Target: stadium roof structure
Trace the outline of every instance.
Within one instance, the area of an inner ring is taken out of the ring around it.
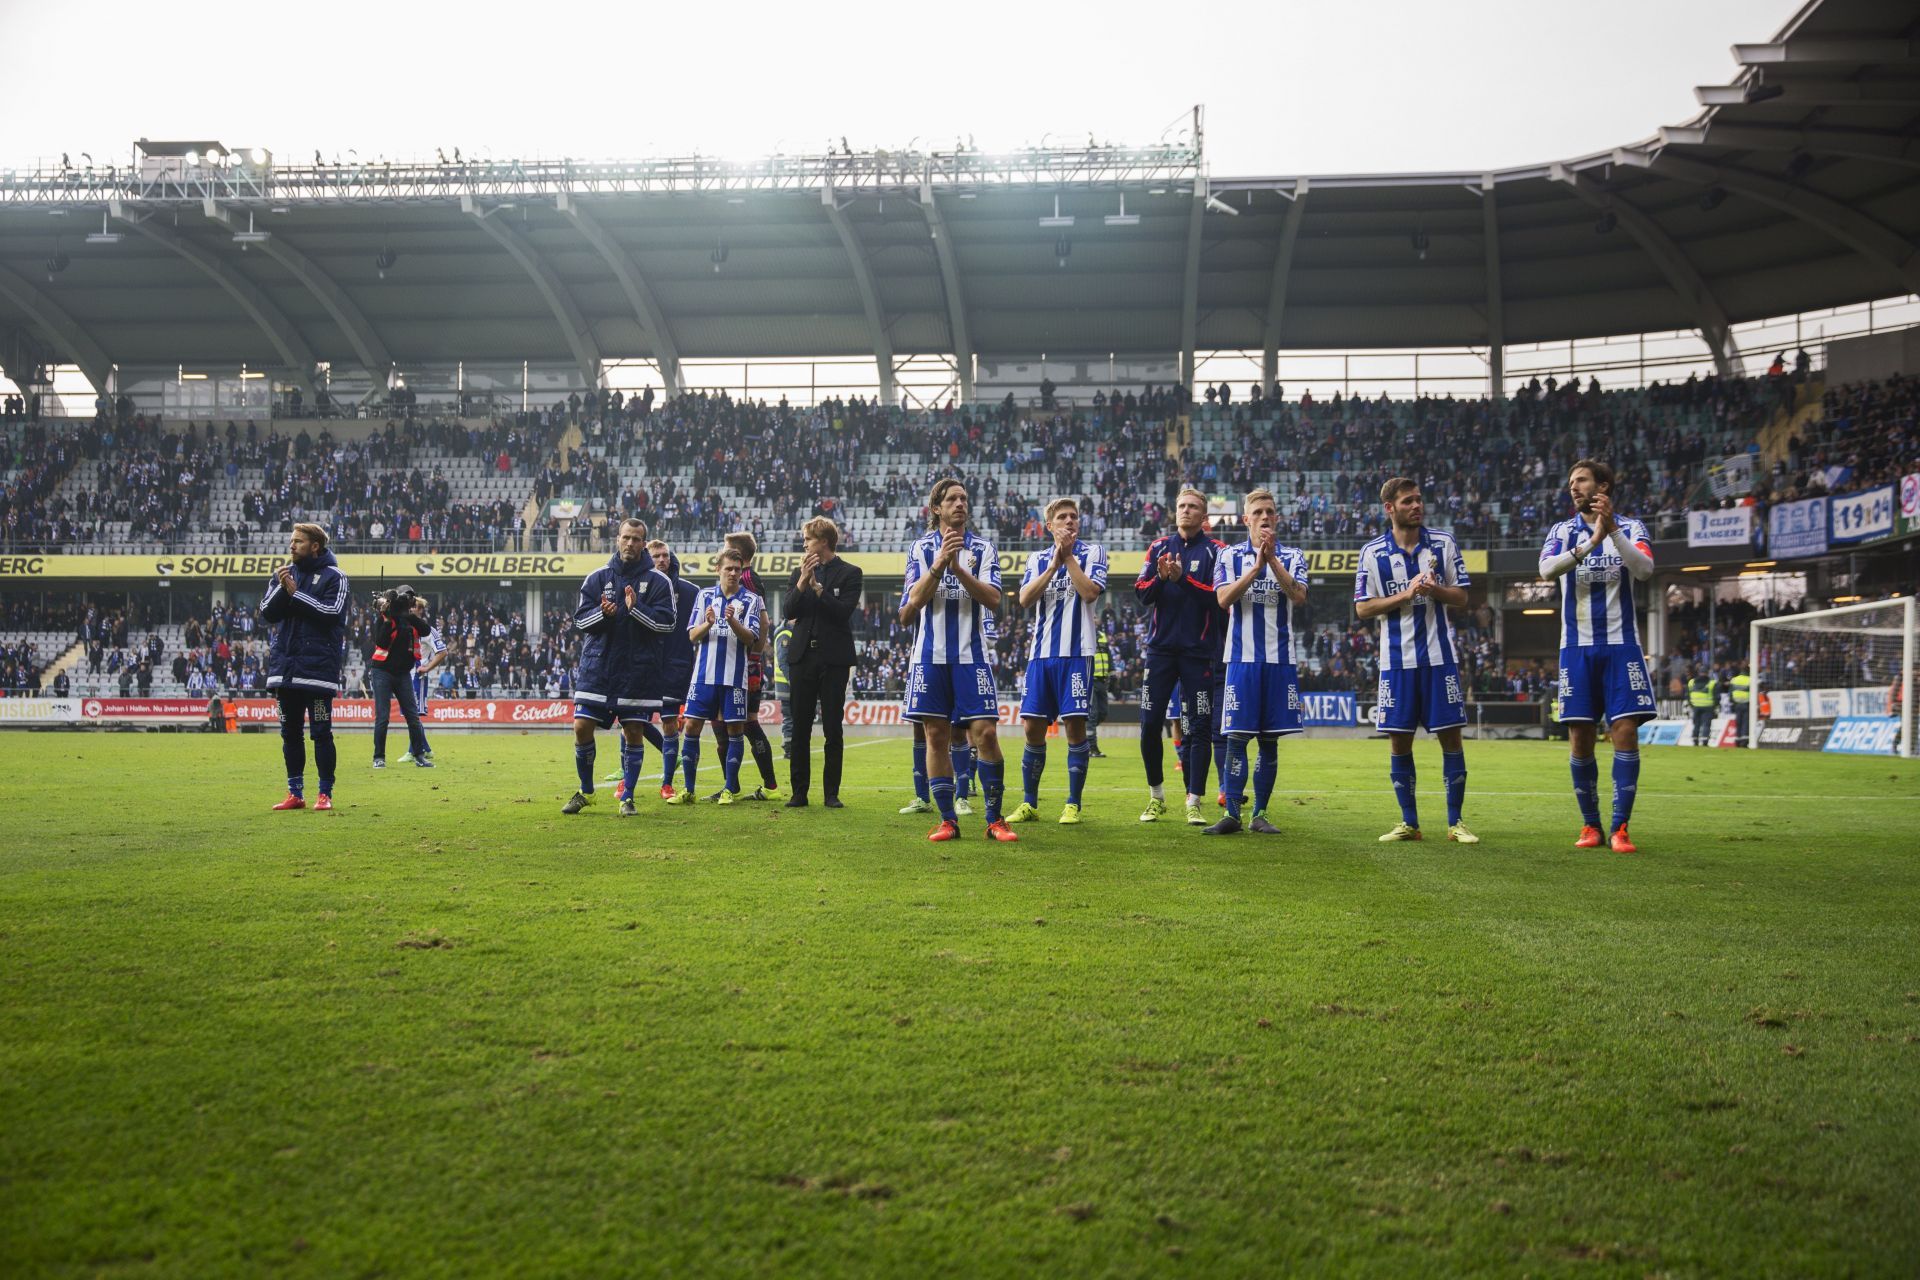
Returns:
[[[654,359],[671,390],[681,359],[872,355],[888,399],[898,358],[950,353],[970,396],[973,360],[1075,354],[1180,356],[1190,378],[1197,350],[1263,350],[1271,382],[1277,350],[1487,346],[1497,381],[1503,345],[1697,328],[1724,369],[1736,358],[1730,324],[1920,291],[1920,4],[1813,0],[1768,43],[1733,46],[1740,73],[1727,85],[1698,88],[1701,113],[1636,144],[1564,161],[1487,172],[1229,177],[1209,174],[1200,137],[1150,148],[781,156],[744,164],[705,159],[292,165],[245,146],[143,143],[132,166],[0,174],[0,334],[27,335],[102,387],[109,367],[241,362],[306,382],[319,361],[379,371],[450,362],[562,362],[593,380],[607,360]]]

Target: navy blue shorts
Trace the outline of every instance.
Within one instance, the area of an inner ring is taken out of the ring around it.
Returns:
[[[1381,671],[1378,689],[1378,728],[1387,733],[1412,733],[1421,728],[1430,732],[1462,726],[1466,721],[1464,693],[1456,664],[1448,663]]]
[[[609,728],[616,722],[646,722],[658,710],[659,702],[651,700],[608,699],[603,697],[576,694],[573,700],[575,718],[590,720],[602,729]]]
[[[1093,667],[1091,657],[1033,658],[1026,668],[1024,693],[1020,711],[1021,717],[1041,719],[1049,723],[1069,718],[1088,718]]]
[[[1224,703],[1221,722],[1228,736],[1265,736],[1302,733],[1302,712],[1296,665],[1292,663],[1233,662],[1226,664]]]
[[[1148,653],[1142,692],[1141,721],[1143,727],[1155,726],[1165,720],[1179,718],[1184,701],[1186,713],[1205,730],[1219,731],[1217,691],[1224,676],[1223,666],[1201,657]]]
[[[903,718],[914,721],[947,720],[955,724],[985,719],[997,721],[999,716],[998,696],[991,669],[986,663],[915,663],[910,666]]]
[[[1654,694],[1642,651],[1637,645],[1562,648],[1560,652],[1560,688],[1556,717],[1560,723],[1596,723],[1603,720],[1645,720],[1657,717]]]
[[[691,687],[682,712],[689,719],[727,723],[744,723],[748,718],[748,690],[743,686],[696,684]]]

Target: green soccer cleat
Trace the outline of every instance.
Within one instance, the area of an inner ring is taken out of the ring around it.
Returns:
[[[956,816],[971,816],[974,811],[969,799],[956,796],[953,803]]]
[[[1064,805],[1058,821],[1060,825],[1078,825],[1082,822],[1080,805],[1069,803]]]
[[[722,789],[712,802],[721,806],[730,806],[736,803],[740,797],[740,793]]]
[[[781,801],[786,798],[777,785],[770,787],[763,785],[756,788],[747,798],[758,801]]]
[[[664,803],[671,805],[691,806],[696,802],[696,797],[691,791],[681,790],[664,798]]]
[[[1150,798],[1148,805],[1138,819],[1142,822],[1156,822],[1168,812],[1166,802],[1158,798]]]
[[[594,803],[594,796],[590,793],[584,793],[576,791],[563,807],[562,813],[566,815],[575,815]]]
[[[1201,806],[1196,803],[1188,803],[1185,807],[1185,821],[1187,825],[1203,827],[1208,826],[1207,821]]]
[[[932,806],[929,801],[915,797],[912,801],[898,810],[900,814],[904,815],[926,813],[932,811]]]
[[[1423,837],[1420,829],[1403,822],[1397,824],[1389,831],[1378,838],[1379,842],[1383,843],[1409,841],[1421,841]]]
[[[1009,823],[1023,823],[1036,821],[1040,815],[1035,806],[1022,802],[1019,806],[1005,816],[1005,821]]]
[[[1447,837],[1449,841],[1467,844],[1476,844],[1480,842],[1480,838],[1465,827],[1463,823],[1457,823],[1448,826]]]

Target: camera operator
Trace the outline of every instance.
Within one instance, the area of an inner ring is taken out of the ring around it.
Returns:
[[[434,767],[414,691],[412,675],[419,658],[421,643],[432,628],[416,611],[420,599],[411,587],[403,584],[386,595],[375,596],[377,616],[372,624],[374,645],[368,660],[367,678],[374,705],[373,768],[385,769],[385,745],[390,712],[389,699],[397,700],[408,728],[410,761],[420,768]]]

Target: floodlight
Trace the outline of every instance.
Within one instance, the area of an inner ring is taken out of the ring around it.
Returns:
[[[257,231],[254,226],[254,215],[250,210],[248,228],[244,231],[236,231],[232,238],[234,242],[241,245],[243,251],[251,244],[263,244],[271,239],[271,232]]]
[[[1118,214],[1106,215],[1104,219],[1105,225],[1113,227],[1137,226],[1141,220],[1137,214],[1130,215],[1126,213],[1124,191],[1120,195],[1120,206]]]
[[[267,154],[264,149],[256,147],[251,150],[249,154],[252,162],[256,165],[262,165],[266,163],[267,158]]]
[[[187,165],[192,166],[198,166],[200,159],[200,154],[195,150],[188,150],[184,157]]]
[[[120,243],[123,237],[121,233],[110,231],[108,227],[108,214],[103,209],[102,226],[99,232],[89,233],[85,238],[85,243],[100,245],[111,245]]]
[[[1054,213],[1050,216],[1042,216],[1037,220],[1040,227],[1049,229],[1064,228],[1071,228],[1075,223],[1075,218],[1071,215],[1062,215],[1060,211],[1060,200],[1057,193],[1054,197]]]

